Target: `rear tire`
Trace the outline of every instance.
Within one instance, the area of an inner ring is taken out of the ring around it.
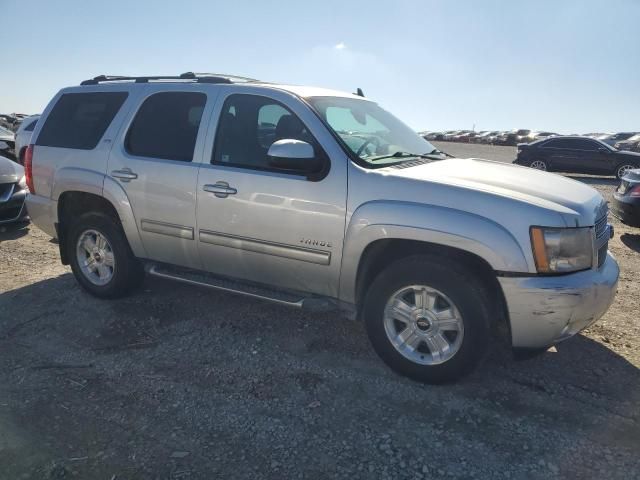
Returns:
[[[67,253],[72,270],[78,282],[86,291],[99,298],[117,298],[127,295],[141,284],[144,278],[144,270],[142,265],[132,252],[120,224],[108,215],[97,213],[88,213],[80,216],[70,228],[66,241]]]
[[[539,170],[546,171],[548,170],[548,166],[546,162],[542,160],[533,160],[529,163],[529,167],[535,169]]]
[[[469,373],[480,364],[486,353],[490,337],[489,306],[488,296],[480,281],[470,272],[454,260],[432,255],[417,255],[402,259],[390,265],[375,278],[366,294],[363,307],[363,315],[368,335],[374,349],[384,362],[395,372],[421,382],[436,384],[454,381]]]

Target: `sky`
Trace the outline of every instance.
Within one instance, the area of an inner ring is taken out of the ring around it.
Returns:
[[[354,92],[357,88],[417,130],[475,129],[482,130],[525,128],[571,133],[640,130],[640,0],[404,0],[384,1],[282,0],[276,1],[154,0],[0,0],[2,60],[0,64],[0,113],[39,113],[58,90],[100,74],[123,75],[178,74],[187,71],[228,73],[277,82],[319,86]]]

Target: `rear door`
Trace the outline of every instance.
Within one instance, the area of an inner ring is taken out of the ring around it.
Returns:
[[[303,102],[289,93],[272,89],[225,86],[216,106],[198,181],[197,237],[204,269],[216,273],[287,289],[333,297],[337,296],[344,232],[347,189],[347,158],[316,115]],[[273,142],[282,139],[301,140],[312,144],[322,166],[313,176],[275,168],[266,153]]]
[[[129,199],[148,259],[194,268],[200,267],[195,239],[196,217],[196,189],[199,164],[197,160],[201,156],[206,129],[203,122],[214,103],[217,90],[211,86],[175,84],[151,84],[146,87],[141,99],[120,132],[109,158],[107,174],[121,185]]]

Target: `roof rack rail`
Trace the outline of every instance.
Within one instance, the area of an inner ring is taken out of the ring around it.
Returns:
[[[197,83],[208,83],[223,84],[251,82],[257,82],[258,80],[240,76],[219,74],[186,72],[178,76],[114,76],[100,75],[90,79],[82,81],[80,85],[95,85],[108,82],[123,82],[146,83],[153,81],[170,81],[191,80]]]

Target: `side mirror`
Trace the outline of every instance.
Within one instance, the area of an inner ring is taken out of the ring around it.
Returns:
[[[267,153],[269,160],[269,165],[276,168],[294,171],[304,174],[318,172],[319,160],[316,156],[312,145],[303,141],[292,139],[283,139],[275,142],[271,145]]]
[[[2,141],[0,141],[0,150],[6,150],[10,148],[8,144],[6,142]]]

